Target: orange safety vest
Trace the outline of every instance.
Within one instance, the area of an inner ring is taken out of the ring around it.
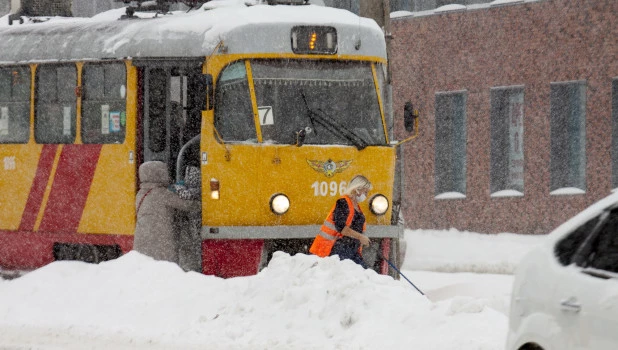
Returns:
[[[323,257],[329,256],[334,245],[337,239],[344,237],[341,233],[337,231],[334,220],[334,213],[336,206],[336,202],[321,227],[320,231],[314,240],[309,250],[309,252],[318,256]],[[355,210],[351,199],[347,196],[343,196],[347,203],[349,208],[349,213],[346,220],[346,226],[350,226],[354,218]]]

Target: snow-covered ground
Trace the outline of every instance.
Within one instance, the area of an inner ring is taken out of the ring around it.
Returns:
[[[405,232],[408,249],[402,272],[427,295],[423,297],[403,278],[399,281],[363,269],[349,261],[305,255],[276,254],[268,267],[255,276],[225,279],[183,271],[172,263],[156,261],[136,252],[131,252],[116,260],[95,265],[77,262],[56,262],[12,280],[0,280],[0,349],[432,349],[503,349],[506,340],[507,318],[513,271],[517,263],[530,248],[543,240],[544,236],[525,236],[510,234],[486,235],[467,232],[410,230]]]

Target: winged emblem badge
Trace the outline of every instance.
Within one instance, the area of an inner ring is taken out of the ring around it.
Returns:
[[[353,160],[344,160],[336,162],[330,159],[326,161],[314,160],[307,159],[307,162],[311,168],[320,173],[324,173],[326,177],[332,177],[336,173],[342,172],[350,166]]]

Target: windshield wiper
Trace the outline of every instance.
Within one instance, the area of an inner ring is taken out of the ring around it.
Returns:
[[[319,109],[318,112],[323,113],[321,114],[314,112],[314,115],[318,117],[316,121],[326,127],[327,127],[327,124],[332,128],[339,134],[349,141],[353,143],[357,148],[357,149],[361,150],[367,147],[368,143],[358,135],[344,126],[338,122],[323,110]]]
[[[301,94],[305,103],[307,111],[309,112],[309,118],[315,131],[314,120],[329,131],[343,137],[352,143],[358,150],[362,150],[368,146],[368,143],[355,133],[339,123],[327,113],[320,109],[316,111],[310,108],[305,95],[301,89]]]
[[[301,89],[300,91],[308,113],[308,116],[310,120],[313,130],[316,134],[317,135],[318,134],[316,129],[315,126],[313,114],[314,116],[315,112],[309,107],[304,91]]]

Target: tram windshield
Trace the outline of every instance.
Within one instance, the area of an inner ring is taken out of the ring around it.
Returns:
[[[263,141],[267,143],[292,144],[297,142],[297,132],[304,130],[304,144],[329,145],[327,144],[353,145],[361,149],[369,145],[384,145],[386,141],[374,80],[370,63],[349,61],[343,62],[276,60],[255,60],[250,62]],[[238,62],[227,67],[218,81],[215,110],[216,118],[215,125],[222,138],[227,141],[257,141],[245,62]]]

